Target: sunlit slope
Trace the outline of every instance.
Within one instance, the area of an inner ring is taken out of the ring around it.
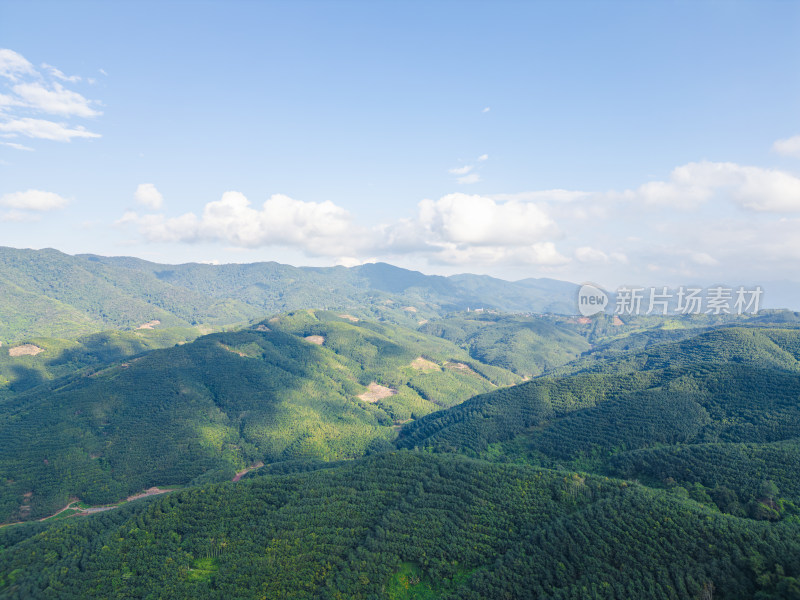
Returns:
[[[165,328],[160,327],[152,329],[142,329],[131,331],[109,331],[82,336],[72,339],[46,338],[29,338],[24,342],[0,347],[0,402],[13,394],[22,392],[55,378],[69,375],[86,368],[100,366],[154,349],[173,346],[178,343],[192,340],[207,332],[200,327]]]
[[[800,334],[795,330],[721,328],[675,343],[659,345],[647,351],[619,354],[602,360],[589,356],[570,365],[568,375],[545,377],[511,388],[491,392],[449,410],[405,426],[399,442],[403,447],[436,446],[482,450],[490,443],[507,440],[526,430],[533,446],[558,460],[613,449],[639,447],[660,443],[729,441],[734,442],[768,442],[800,436],[800,370],[797,359],[800,354]]]
[[[387,444],[395,435],[397,424],[453,404],[518,378],[509,372],[468,360],[462,350],[443,340],[411,331],[332,316],[322,320],[313,312],[281,317],[250,330],[209,335],[187,344],[151,352],[124,362],[51,381],[7,399],[0,408],[0,498],[2,502],[0,521],[43,516],[60,507],[73,495],[92,504],[115,501],[149,486],[224,479],[253,462],[300,458],[337,459],[359,457],[370,448]]]
[[[791,593],[800,567],[799,525],[761,523],[721,514],[687,499],[605,478],[475,461],[452,455],[435,456],[402,452],[384,454],[322,470],[280,476],[272,475],[178,492],[96,516],[71,520],[47,527],[32,525],[0,529],[0,593],[9,598],[162,597],[176,598],[440,598],[444,599],[549,598],[696,598],[713,588],[715,598],[742,600],[764,594]]]
[[[471,312],[429,322],[420,327],[420,331],[449,340],[465,348],[474,359],[506,368],[525,377],[535,376],[573,360],[590,349],[590,345],[575,325],[566,320],[548,319],[537,317],[480,313]]]
[[[194,325],[198,323],[223,324],[247,320],[262,313],[236,300],[211,298],[188,289],[162,282],[152,274],[117,266],[110,266],[86,257],[74,257],[51,249],[36,251],[0,247],[0,284],[4,292],[0,295],[0,340],[8,342],[35,336],[67,338],[113,328],[131,329],[155,320],[165,327]]]
[[[68,255],[53,249],[35,250],[0,247],[0,341],[8,343],[31,337],[67,338],[110,329],[132,329],[157,319],[163,327],[202,325],[215,327],[255,319],[266,314],[309,308],[341,310],[363,318],[385,320],[413,327],[428,319],[441,317],[452,311],[479,306],[502,311],[573,313],[574,284],[545,280],[512,283],[484,276],[464,275],[453,277],[431,276],[381,263],[354,267],[300,268],[273,262],[217,265],[199,264],[165,265],[128,257],[105,257],[93,255]]]

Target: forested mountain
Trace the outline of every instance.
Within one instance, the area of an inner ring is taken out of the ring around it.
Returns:
[[[421,419],[404,427],[397,442],[400,447],[465,452],[499,461],[518,461],[555,468],[568,467],[646,481],[704,501],[736,514],[774,520],[800,513],[800,490],[795,482],[800,422],[800,330],[733,327],[710,330],[677,342],[664,342],[643,350],[621,353],[602,348],[599,357],[591,353],[552,376],[479,396],[454,408]]]
[[[147,353],[106,366],[96,365],[9,396],[0,406],[0,482],[0,521],[43,517],[64,506],[72,495],[91,504],[111,503],[150,486],[228,479],[251,463],[296,458],[354,458],[393,439],[396,425],[501,386],[517,382],[521,378],[506,370],[471,359],[465,351],[445,340],[399,327],[361,321],[351,316],[309,310],[272,318],[252,329],[211,334],[186,344]]]
[[[775,525],[731,516],[676,495],[604,477],[476,461],[453,455],[428,455],[402,452],[383,454],[321,470],[268,476],[176,492],[147,502],[137,501],[117,510],[47,526],[33,524],[0,529],[0,592],[6,598],[327,598],[332,599],[403,598],[483,599],[512,598],[716,598],[735,599],[796,597],[800,567],[800,524],[787,522]]]
[[[0,527],[0,597],[19,598],[540,598],[800,598],[800,488],[796,476],[800,450],[800,329],[792,312],[739,319],[702,317],[678,319],[510,315],[470,311],[424,319],[409,310],[380,322],[343,310],[296,310],[197,338],[202,326],[115,331],[72,339],[35,338],[0,361],[0,521],[33,521],[70,506],[44,523],[29,522]],[[174,490],[158,497],[112,505],[153,485]],[[401,274],[385,293],[407,292],[419,277]],[[196,294],[208,294],[211,285],[192,270]]]
[[[526,280],[517,284],[485,276],[463,275],[452,277],[430,276],[380,263],[350,268],[299,268],[272,262],[248,264],[209,265],[203,264],[164,265],[133,258],[86,255],[71,256],[55,250],[28,250],[0,247],[0,342],[9,343],[32,337],[68,338],[111,329],[132,329],[157,320],[160,327],[219,326],[259,319],[268,314],[308,308],[342,310],[361,318],[381,319],[414,327],[420,321],[471,307],[511,311],[573,313],[577,286],[552,280]]]

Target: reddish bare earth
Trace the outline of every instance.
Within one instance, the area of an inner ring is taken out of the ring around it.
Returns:
[[[137,327],[138,330],[145,329],[152,329],[156,326],[161,324],[160,320],[152,320]]]
[[[309,342],[318,345],[323,345],[325,341],[325,337],[318,335],[312,335],[310,336],[306,336],[304,339]]]

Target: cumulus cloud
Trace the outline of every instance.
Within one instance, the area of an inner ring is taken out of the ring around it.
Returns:
[[[446,195],[437,201],[425,200],[419,204],[419,223],[430,236],[439,241],[470,245],[522,246],[541,240],[543,235],[555,233],[555,224],[545,212],[536,204],[513,201],[499,203],[487,197],[457,193]]]
[[[237,247],[252,248],[271,246],[285,246],[301,248],[311,255],[328,255],[335,256],[358,253],[353,250],[358,241],[357,231],[348,212],[328,201],[320,203],[299,201],[280,194],[273,195],[259,208],[254,208],[243,194],[232,191],[224,193],[220,200],[206,204],[201,216],[189,213],[173,218],[150,214],[141,216],[133,212],[125,214],[119,223],[137,225],[141,233],[149,240],[167,242],[193,242],[210,241],[227,243]]]
[[[57,194],[33,189],[22,192],[9,193],[0,197],[0,206],[13,209],[32,211],[48,211],[61,208],[67,205],[68,201]]]
[[[54,66],[43,63],[41,73],[21,55],[9,49],[0,49],[0,136],[9,137],[25,136],[29,138],[68,142],[75,138],[100,138],[100,134],[89,131],[82,125],[64,122],[64,119],[93,118],[103,114],[97,107],[100,103],[89,99],[73,89],[66,88],[64,84],[75,84],[83,80],[77,75],[68,76]],[[42,117],[42,115],[54,115],[58,121]]]
[[[772,148],[778,154],[800,158],[800,134],[792,137],[775,141]]]
[[[486,107],[482,109],[482,113],[486,113],[490,112],[491,108],[487,106],[488,107]]]
[[[476,159],[481,162],[488,160],[489,156],[488,154],[482,154]]]
[[[161,209],[163,205],[163,197],[153,184],[147,183],[138,186],[134,194],[135,201],[140,204],[148,208],[155,210]]]
[[[627,190],[621,195],[626,199],[639,200],[652,205],[670,206],[674,208],[693,208],[719,194],[726,194],[732,200],[744,208],[757,211],[782,212],[800,211],[800,178],[782,171],[757,167],[739,165],[735,163],[701,161],[679,166],[673,170],[668,181],[652,181],[644,184],[635,190]]]

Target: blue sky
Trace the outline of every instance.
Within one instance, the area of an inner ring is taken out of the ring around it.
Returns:
[[[0,5],[0,188],[0,245],[136,256],[160,262],[276,260],[293,264],[329,265],[381,260],[430,273],[478,272],[512,279],[545,276],[605,284],[675,285],[718,282],[743,283],[798,278],[800,234],[800,3],[792,2],[106,2],[5,2]]]

